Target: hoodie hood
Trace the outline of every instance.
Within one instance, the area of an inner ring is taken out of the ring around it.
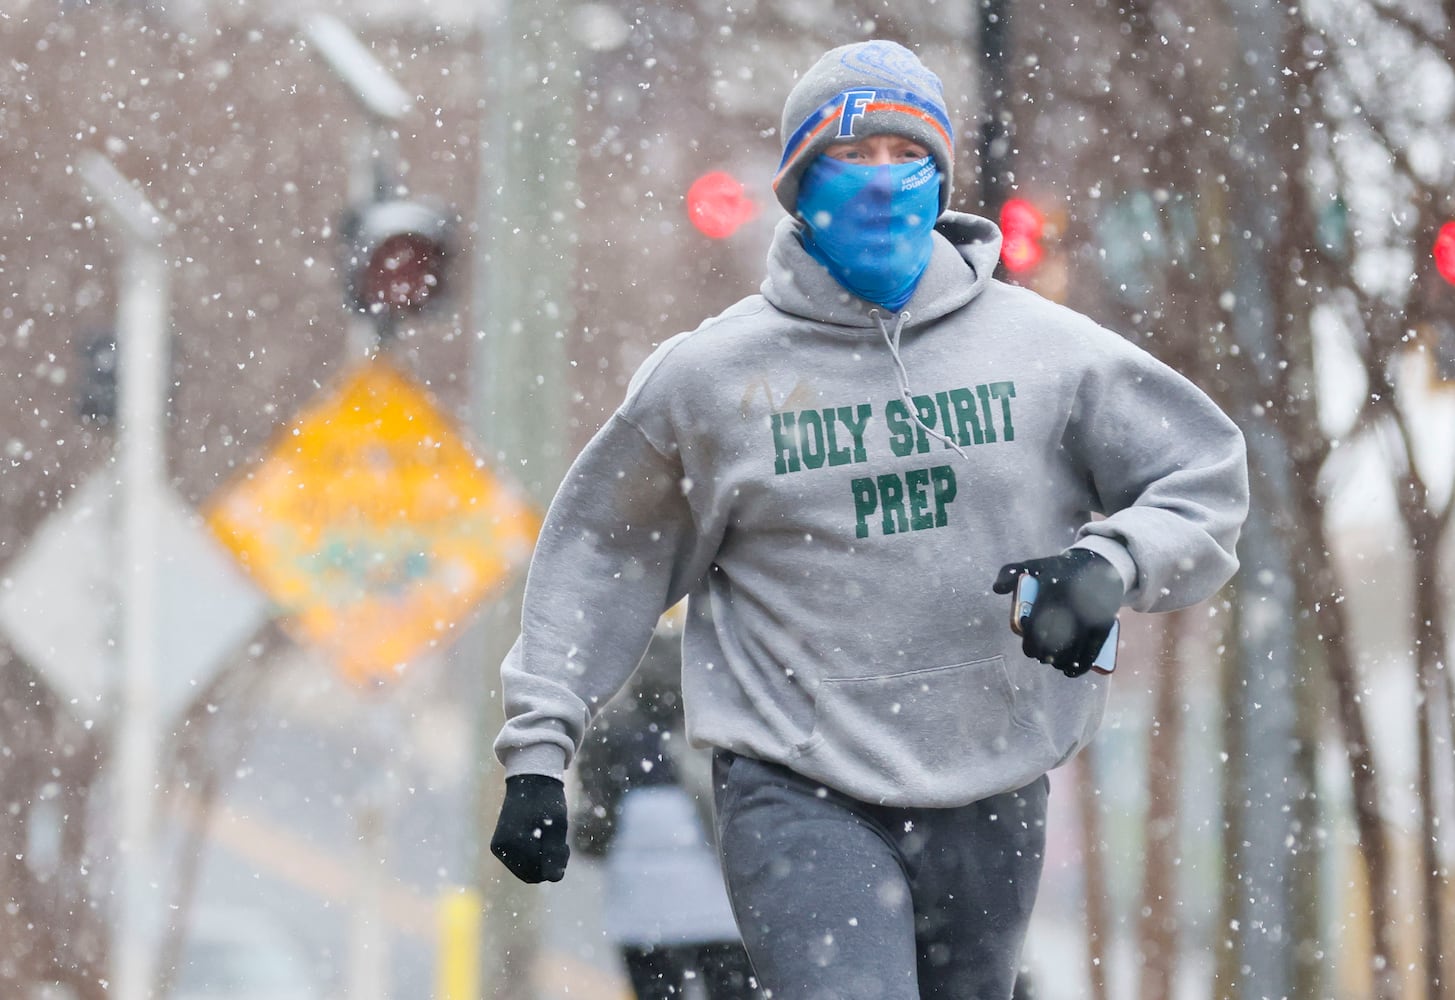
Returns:
[[[999,228],[988,219],[959,212],[945,212],[936,224],[932,257],[904,311],[910,315],[904,322],[908,329],[941,317],[974,300],[991,281],[1000,253],[1002,238]],[[863,330],[867,334],[880,335],[874,316],[884,314],[883,308],[853,295],[835,280],[825,267],[812,258],[800,243],[801,222],[786,218],[778,222],[768,255],[767,275],[760,289],[765,299],[780,311],[810,320]]]

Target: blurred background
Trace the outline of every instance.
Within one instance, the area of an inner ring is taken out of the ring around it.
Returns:
[[[1210,603],[1168,616],[1128,616],[1110,717],[1095,746],[1053,778],[1050,856],[1025,960],[1029,993],[1040,998],[1449,998],[1455,970],[1450,558],[1455,415],[1455,4],[1448,0],[734,0],[244,0],[0,0],[0,981],[0,996],[22,1000],[624,998],[628,988],[601,924],[599,866],[583,857],[560,886],[518,886],[485,850],[502,786],[489,746],[498,725],[497,663],[515,635],[522,570],[553,486],[655,345],[756,290],[778,207],[770,192],[783,96],[826,47],[874,36],[903,41],[941,75],[959,131],[955,206],[1004,221],[1004,275],[1100,320],[1173,365],[1213,395],[1248,434],[1255,498],[1236,580]]]

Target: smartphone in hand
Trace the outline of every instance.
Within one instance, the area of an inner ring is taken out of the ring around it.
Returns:
[[[1029,616],[1039,591],[1039,581],[1029,574],[1022,574],[1018,579],[1011,606],[1011,629],[1018,635],[1023,634],[1024,621]],[[1114,620],[1106,640],[1094,660],[1091,669],[1104,675],[1109,675],[1115,670],[1119,635],[1119,621]]]

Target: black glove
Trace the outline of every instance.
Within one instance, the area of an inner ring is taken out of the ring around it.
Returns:
[[[564,786],[560,779],[541,774],[518,774],[507,778],[504,798],[491,845],[491,851],[517,878],[526,883],[557,882],[563,879],[570,851],[567,841],[567,813]]]
[[[1074,548],[1056,556],[1008,564],[1001,568],[992,589],[999,594],[1013,593],[1020,574],[1028,574],[1039,581],[1039,592],[1028,617],[1022,621],[1022,647],[1026,655],[1057,668],[1069,677],[1078,677],[1087,672],[1108,636],[1124,596],[1124,582],[1110,561],[1089,549]]]

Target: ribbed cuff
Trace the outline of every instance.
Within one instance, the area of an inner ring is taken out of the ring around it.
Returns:
[[[541,743],[511,751],[503,757],[507,777],[519,774],[540,774],[563,780],[566,767],[566,753],[560,746],[548,743]]]
[[[1124,545],[1108,537],[1099,535],[1088,535],[1078,540],[1072,547],[1089,550],[1107,559],[1117,571],[1123,582],[1124,588],[1123,601],[1134,592],[1138,582],[1138,570],[1135,562]]]

